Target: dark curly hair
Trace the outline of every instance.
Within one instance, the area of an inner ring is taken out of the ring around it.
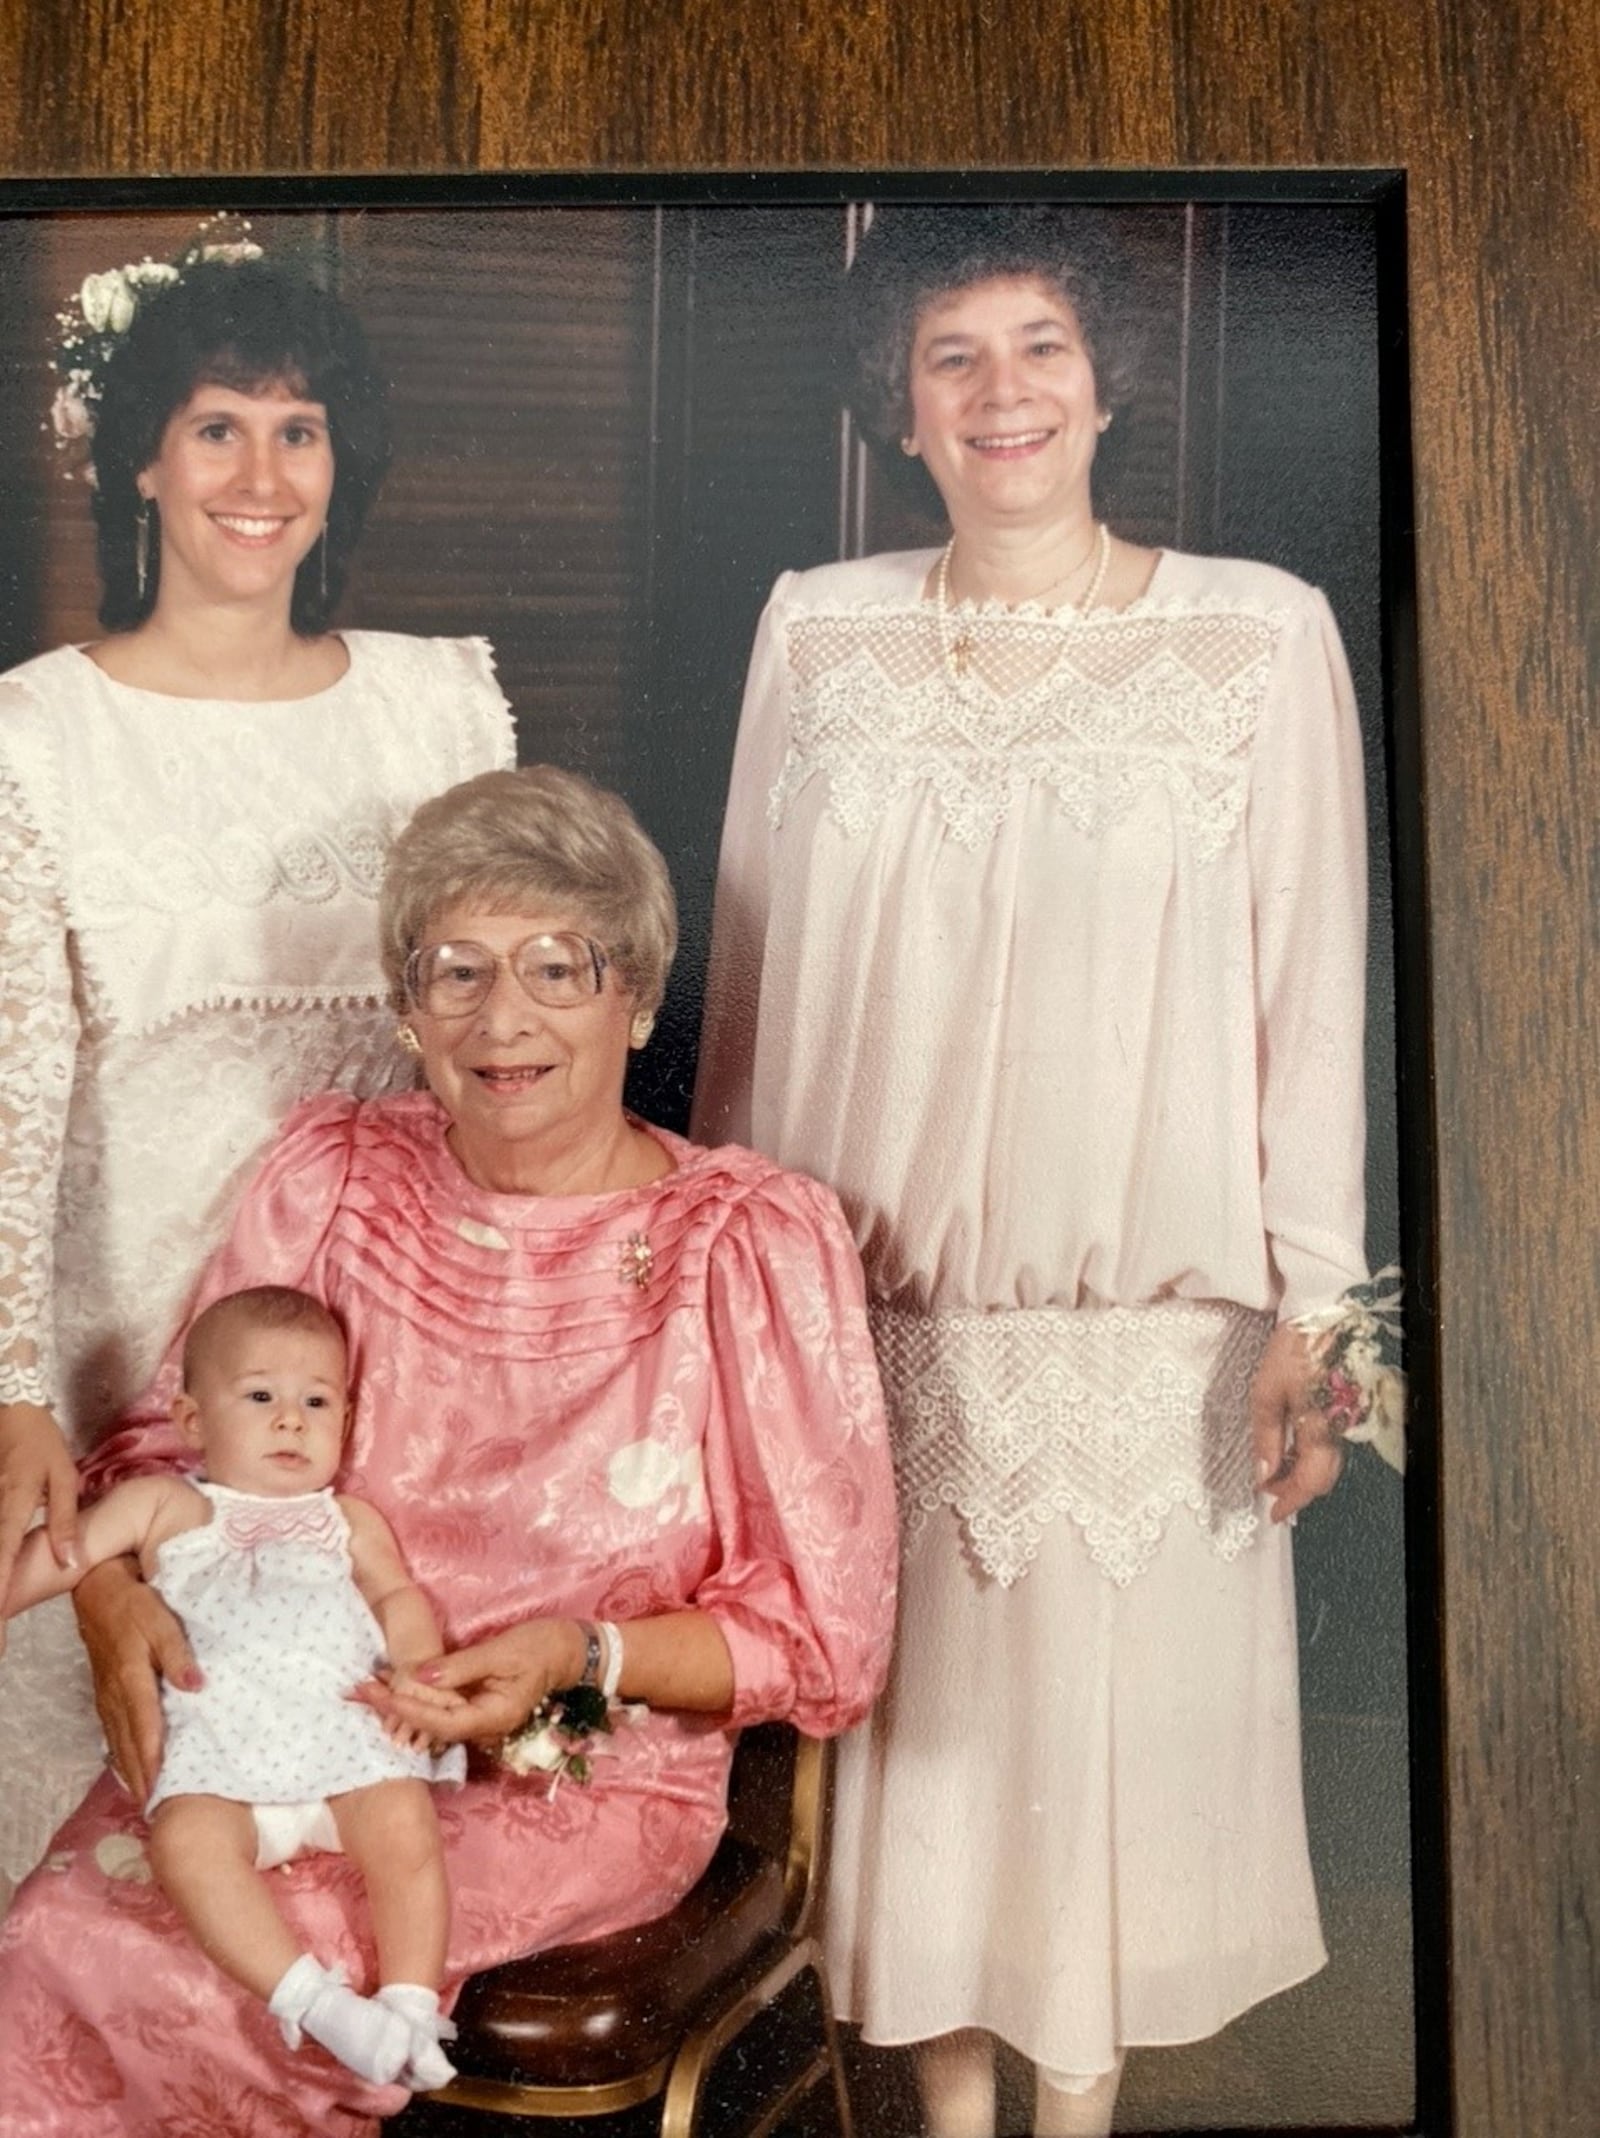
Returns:
[[[1080,206],[1035,204],[883,206],[877,209],[846,280],[845,348],[848,398],[861,431],[893,467],[904,466],[896,444],[911,429],[909,361],[919,321],[928,304],[998,277],[1034,277],[1050,286],[1071,306],[1093,364],[1100,406],[1115,413],[1132,398],[1140,341],[1129,314],[1128,275],[1109,210]]]
[[[184,267],[179,279],[140,296],[136,314],[106,368],[93,432],[94,510],[102,588],[100,623],[112,632],[142,624],[154,605],[159,579],[159,526],[153,514],[146,591],[138,592],[135,536],[141,507],[136,478],[158,456],[167,424],[202,383],[253,393],[277,385],[326,407],[335,464],[324,546],[317,543],[296,571],[290,624],[306,637],[325,629],[342,592],[357,538],[389,464],[390,441],[385,384],[373,364],[364,333],[350,309],[310,279],[266,259],[239,261],[201,260]]]

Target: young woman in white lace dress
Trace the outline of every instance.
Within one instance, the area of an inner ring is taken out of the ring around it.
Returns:
[[[696,1127],[707,1140],[742,1139],[840,1190],[864,1255],[897,1444],[905,1554],[897,1660],[889,1694],[843,1755],[829,1913],[835,1996],[874,2043],[915,2043],[930,2132],[993,2134],[995,2037],[1035,2063],[1038,2134],[1109,2130],[1126,2048],[1199,2039],[1324,1962],[1302,1812],[1289,1516],[1335,1482],[1341,1455],[1293,1320],[1363,1278],[1364,801],[1357,724],[1341,645],[1323,596],[1273,567],[1134,548],[1095,520],[1090,472],[1129,385],[1094,216],[1054,210],[884,210],[851,273],[861,418],[872,437],[922,459],[949,509],[950,545],[783,576],[760,623],[739,736],[721,862]]]
[[[376,950],[375,903],[389,838],[423,798],[512,756],[510,721],[483,642],[327,630],[389,449],[383,385],[347,308],[236,237],[212,235],[172,270],[145,266],[89,279],[69,330],[57,430],[89,438],[106,637],[32,659],[0,679],[0,1294],[0,1582],[23,1525],[43,1505],[65,1550],[76,1491],[72,1462],[143,1385],[256,1155],[296,1100],[332,1085],[368,1094],[411,1078],[395,1047]],[[30,1868],[103,1757],[66,1600],[19,1625],[0,1673],[0,1893]]]

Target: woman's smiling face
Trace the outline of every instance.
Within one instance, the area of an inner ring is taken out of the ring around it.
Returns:
[[[296,570],[323,530],[334,483],[334,457],[325,407],[275,386],[252,394],[204,381],[168,421],[157,456],[137,477],[140,495],[156,504],[161,518],[161,599],[235,603],[273,596],[289,602]]]
[[[486,911],[465,901],[440,913],[422,936],[424,949],[453,942],[476,943],[500,958],[489,993],[479,1006],[461,1016],[430,1015],[413,1002],[409,1012],[429,1086],[452,1119],[452,1146],[468,1177],[480,1186],[514,1192],[528,1174],[575,1150],[605,1142],[618,1128],[635,1000],[607,964],[598,991],[571,1005],[551,1008],[531,999],[508,960],[530,937],[591,934],[583,918],[569,913]]]
[[[980,282],[929,302],[919,317],[910,356],[911,447],[925,462],[955,526],[1042,524],[1088,509],[1091,464],[1105,419],[1099,404],[1093,364],[1071,305],[1046,280],[1026,275]]]

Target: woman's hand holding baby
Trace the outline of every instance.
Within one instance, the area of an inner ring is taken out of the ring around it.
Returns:
[[[576,1683],[584,1667],[586,1642],[575,1619],[535,1618],[409,1671],[394,1673],[390,1682],[372,1681],[359,1692],[390,1724],[397,1723],[417,1733],[423,1741],[494,1743],[518,1729],[551,1691]]]
[[[183,1690],[197,1690],[203,1681],[180,1620],[138,1575],[129,1559],[112,1559],[88,1572],[72,1592],[79,1625],[93,1672],[96,1704],[116,1773],[140,1804],[148,1797],[161,1761],[162,1731],[159,1688],[162,1677]]]
[[[0,1404],[0,1599],[8,1592],[16,1555],[35,1512],[43,1507],[53,1555],[62,1567],[72,1565],[79,1478],[54,1416],[46,1409],[30,1403]],[[4,1649],[4,1622],[0,1619],[0,1654]]]

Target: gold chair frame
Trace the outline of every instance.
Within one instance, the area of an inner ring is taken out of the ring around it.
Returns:
[[[768,1725],[741,1738],[730,1788],[730,1832],[743,1799],[754,1806],[757,1825],[772,1826],[772,1808],[760,1802],[761,1786],[739,1772],[752,1764],[747,1744],[771,1746],[774,1733],[781,1730],[794,1744],[785,1836],[763,1836],[769,1855],[783,1849],[783,1905],[779,1922],[744,1958],[706,1988],[674,2049],[626,2078],[590,2085],[539,2084],[463,2074],[426,2100],[446,2107],[523,2120],[584,2119],[613,2114],[661,2097],[660,2138],[696,2138],[710,2074],[724,2051],[794,1982],[810,1973],[820,2005],[822,2038],[801,2067],[742,2129],[744,2138],[765,2138],[824,2077],[831,2075],[841,2138],[854,2138],[853,2120],[816,1918],[824,1869],[832,1768],[832,1744],[802,1736],[787,1725]]]

